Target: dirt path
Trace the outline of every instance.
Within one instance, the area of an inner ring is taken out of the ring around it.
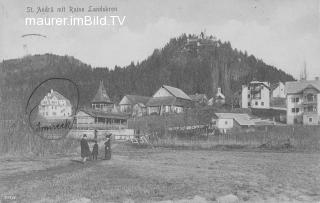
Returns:
[[[64,202],[83,197],[90,199],[94,202],[104,202],[108,201],[121,202],[128,198],[140,202],[191,198],[198,194],[210,201],[214,201],[219,196],[229,194],[235,194],[244,202],[253,202],[265,200],[272,202],[276,201],[285,202],[295,201],[300,202],[313,202],[320,201],[320,155],[312,153],[273,153],[211,151],[197,151],[161,149],[130,149],[126,151],[122,149],[115,151],[111,161],[92,161],[84,164],[73,161],[78,157],[64,157],[41,160],[12,160],[0,167],[0,182],[4,185],[0,187],[0,194],[4,195],[13,194],[23,202]]]

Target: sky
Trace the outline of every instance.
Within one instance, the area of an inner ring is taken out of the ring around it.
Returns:
[[[179,36],[183,33],[198,34],[203,30],[208,35],[212,35],[223,41],[230,41],[233,48],[248,52],[267,63],[285,71],[298,78],[306,62],[309,80],[320,74],[320,0],[178,0],[70,0],[0,0],[0,60],[22,57],[27,54],[34,54],[51,53],[61,55],[71,55],[94,67],[103,67],[126,66],[132,61],[137,62],[145,59],[152,54],[154,49],[163,47],[171,38]],[[82,17],[86,15],[103,17],[113,15],[121,18],[125,17],[124,25],[108,26],[29,26],[25,25],[25,17],[41,18],[48,17],[68,17],[73,16]],[[37,8],[46,6],[56,8],[64,6],[68,9],[65,13],[27,13],[27,7]],[[117,8],[117,12],[87,12],[89,6],[98,7],[103,6]],[[85,12],[77,13],[68,12],[69,6],[84,8]],[[38,33],[48,37],[21,37],[23,34]]]

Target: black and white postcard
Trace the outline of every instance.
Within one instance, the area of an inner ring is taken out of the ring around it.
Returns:
[[[226,203],[320,202],[320,0],[0,0],[0,203],[38,202],[43,203]]]

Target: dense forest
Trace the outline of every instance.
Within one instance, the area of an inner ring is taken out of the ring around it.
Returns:
[[[80,92],[80,106],[88,105],[97,90],[100,80],[103,81],[110,97],[117,103],[125,94],[134,94],[150,96],[162,85],[165,84],[180,88],[189,94],[204,93],[211,97],[217,91],[217,87],[221,87],[229,102],[236,91],[240,90],[242,84],[245,84],[254,79],[262,81],[267,81],[271,83],[294,80],[292,76],[272,66],[266,64],[261,60],[252,55],[249,55],[245,52],[233,48],[229,42],[222,42],[211,36],[183,34],[177,38],[173,38],[162,49],[155,49],[153,53],[146,59],[140,62],[131,64],[125,67],[116,66],[112,68],[108,67],[92,67],[70,56],[61,56],[50,54],[27,56],[17,59],[6,60],[0,63],[0,88],[1,112],[9,112],[9,109],[15,109],[19,112],[23,111],[26,101],[33,89],[42,81],[51,77],[62,77],[71,79],[78,85]],[[76,95],[70,85],[67,85],[62,82],[52,82],[42,89],[38,97],[41,98],[50,89],[54,89],[60,92],[70,99],[75,99]]]

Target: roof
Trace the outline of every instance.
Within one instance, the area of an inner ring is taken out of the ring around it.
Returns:
[[[164,88],[168,91],[168,92],[172,94],[172,96],[173,96],[184,99],[188,100],[192,100],[191,99],[186,93],[181,90],[181,89],[165,85],[161,86]]]
[[[234,119],[238,124],[242,126],[245,125],[243,126],[248,126],[255,125],[255,123],[251,120],[249,115],[247,114],[228,113],[215,113],[216,116],[221,119]]]
[[[138,103],[133,106],[138,106],[143,108],[146,107],[146,104],[140,103]]]
[[[160,106],[168,106],[172,105],[184,107],[191,107],[193,104],[191,100],[190,101],[188,100],[183,99],[174,97],[175,96],[167,96],[165,97],[153,97],[148,101],[147,106],[153,107]]]
[[[287,82],[285,83],[286,91],[287,94],[293,94],[301,92],[303,90],[308,87],[313,87],[320,91],[320,81],[318,80],[307,80],[303,81],[293,81]]]
[[[266,126],[275,125],[275,122],[271,120],[262,119],[258,118],[252,120],[255,124],[257,126]]]
[[[175,104],[176,98],[172,96],[169,96],[165,97],[155,97],[149,98],[151,99],[147,102],[147,106],[156,106],[167,105],[171,105]]]
[[[122,113],[106,112],[104,111],[88,108],[85,109],[81,109],[80,111],[82,111],[88,114],[93,117],[111,118],[122,119],[127,119],[129,115]]]
[[[108,95],[107,94],[107,93],[102,81],[100,81],[100,84],[97,92],[95,96],[92,101],[92,103],[112,103]]]
[[[204,94],[196,94],[192,95],[189,95],[189,96],[192,100],[196,102],[200,102],[202,100],[207,100],[207,96]]]
[[[148,100],[149,102],[150,97],[143,96],[137,95],[127,95],[123,96],[125,97],[131,102],[128,104],[134,105],[140,103],[145,104],[143,105],[147,104]],[[120,104],[124,104],[126,103],[122,103]]]
[[[52,90],[51,89],[51,93],[50,91],[46,96],[48,99],[53,99],[51,98],[55,97],[59,100],[64,100],[66,101],[66,105],[70,105],[71,107],[71,105],[70,101],[61,94],[59,92]]]
[[[284,85],[281,81],[278,82],[270,85],[270,88],[272,91],[279,87],[281,84]]]
[[[253,81],[252,81],[248,84],[250,85],[254,85],[258,84],[259,85],[263,85],[269,89],[270,89],[270,86],[268,82]]]

